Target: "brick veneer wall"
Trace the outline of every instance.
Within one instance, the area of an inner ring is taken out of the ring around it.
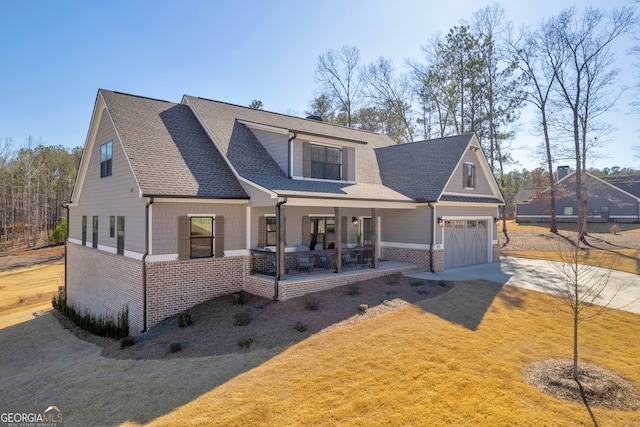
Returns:
[[[279,282],[279,299],[284,301],[288,299],[298,297],[310,293],[325,290],[355,282],[367,280],[395,273],[411,273],[423,270],[413,265],[392,268],[378,269],[364,269],[361,271],[330,275],[324,275],[315,277],[311,276],[307,279],[284,280]],[[271,296],[273,296],[273,281],[271,281]]]
[[[428,250],[404,248],[388,247],[382,247],[382,258],[389,260],[412,263],[418,265],[419,265],[427,271],[430,271],[430,251]],[[435,272],[444,271],[444,251],[438,250],[434,250],[433,254],[434,260],[434,264],[433,266]]]
[[[129,309],[129,326],[131,335],[138,335],[143,328],[142,297],[142,263],[138,261],[90,248],[67,242],[67,303],[77,308],[82,312],[87,311],[94,316],[105,315],[115,318],[127,304]]]
[[[242,290],[244,278],[248,276],[250,257],[240,256],[238,257],[213,258],[147,263],[147,328],[151,327],[164,319],[210,299]]]

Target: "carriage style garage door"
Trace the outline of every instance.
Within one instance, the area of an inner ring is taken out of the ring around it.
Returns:
[[[445,269],[480,264],[488,262],[488,221],[485,219],[465,219],[463,220],[458,219],[454,220],[444,220],[444,227]]]

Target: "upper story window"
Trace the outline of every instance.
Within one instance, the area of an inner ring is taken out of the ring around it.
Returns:
[[[471,163],[465,163],[464,166],[464,181],[463,183],[465,188],[475,188],[475,180],[474,165]]]
[[[100,150],[100,178],[106,177],[112,175],[112,158],[113,154],[112,149],[112,141],[110,141],[101,145]]]
[[[342,148],[311,144],[311,177],[320,179],[339,180],[341,179],[342,154]]]

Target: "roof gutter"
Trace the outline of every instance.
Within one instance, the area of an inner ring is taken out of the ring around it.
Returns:
[[[282,219],[281,206],[287,203],[287,199],[285,196],[284,199],[276,204],[276,225],[277,229],[276,236],[276,271],[274,285],[274,295],[273,300],[278,300],[279,296],[279,280],[284,276],[281,268],[284,264],[283,259],[284,255],[284,246],[282,224]]]
[[[149,233],[150,215],[150,206],[154,203],[154,198],[150,197],[149,201],[145,204],[145,252],[142,258],[142,291],[143,313],[143,328],[141,332],[143,333],[147,331],[147,282],[146,259],[149,254],[149,239],[150,231]]]

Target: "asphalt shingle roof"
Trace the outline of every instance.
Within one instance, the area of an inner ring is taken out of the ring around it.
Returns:
[[[376,149],[377,157],[383,184],[417,201],[428,202],[437,201],[444,189],[450,177],[473,137],[473,133],[386,147]]]
[[[294,117],[185,95],[185,100],[197,113],[209,132],[240,176],[281,195],[335,198],[387,200],[392,201],[411,201],[409,197],[382,185],[374,148],[395,145],[389,137],[366,131],[338,126],[309,119]],[[358,150],[357,173],[358,183],[326,182],[307,180],[289,179],[251,131],[239,121],[251,122],[311,135],[321,135],[362,144],[369,149]]]
[[[635,196],[640,198],[640,173],[636,174],[631,174],[610,176],[602,177],[603,180]]]
[[[99,92],[115,125],[134,172],[145,196],[240,198],[248,198],[248,196],[189,108],[184,105],[105,90],[101,88]]]

